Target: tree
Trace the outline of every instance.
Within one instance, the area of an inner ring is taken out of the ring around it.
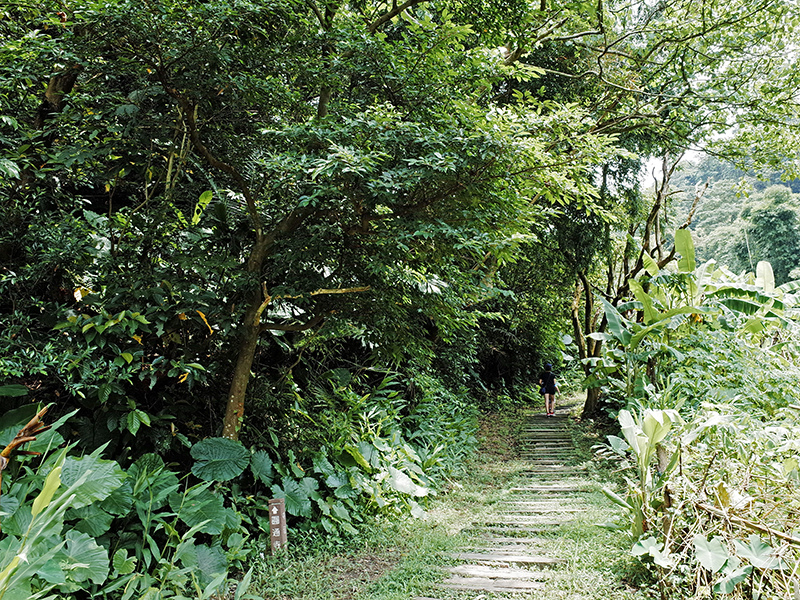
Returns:
[[[16,107],[16,140],[21,155],[7,154],[6,160],[30,174],[5,188],[16,210],[47,205],[55,190],[54,220],[71,219],[99,242],[78,251],[62,285],[65,302],[77,287],[92,293],[71,306],[65,330],[71,342],[106,361],[123,361],[124,374],[91,378],[93,401],[102,406],[110,396],[125,397],[139,378],[152,388],[166,377],[176,382],[225,374],[225,356],[235,355],[222,434],[235,439],[243,416],[247,386],[259,344],[281,345],[285,332],[329,331],[356,338],[389,361],[413,354],[431,359],[433,349],[423,333],[432,321],[444,336],[475,320],[466,307],[493,294],[495,270],[542,217],[538,204],[569,203],[590,211],[595,197],[585,174],[595,162],[615,153],[612,138],[588,131],[581,108],[551,106],[543,115],[527,97],[499,110],[485,95],[497,81],[534,76],[537,72],[477,43],[471,28],[446,12],[414,2],[375,11],[358,6],[278,3],[264,7],[237,0],[221,0],[195,6],[166,2],[153,6],[130,2],[77,6],[56,27],[58,43],[81,68],[65,103],[47,113],[47,139],[26,148],[37,80],[14,75],[5,80],[6,90],[19,86],[30,90],[28,105]],[[30,43],[40,54],[20,55],[14,43],[4,48],[15,60],[45,62],[52,44],[36,35]],[[18,263],[37,260],[37,248],[20,248]],[[125,348],[125,334],[135,334],[141,347]],[[19,37],[34,26],[19,17]],[[103,332],[89,323],[97,310]],[[127,310],[147,321],[132,325]],[[41,225],[36,208],[29,221]],[[89,199],[89,213],[78,210]],[[17,282],[14,294],[26,294]]]

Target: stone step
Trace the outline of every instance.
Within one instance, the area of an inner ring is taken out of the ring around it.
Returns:
[[[502,534],[506,535],[510,533],[517,533],[539,535],[548,535],[558,532],[560,525],[556,526],[545,526],[541,525],[537,527],[525,527],[512,524],[505,524],[502,526],[497,526],[479,525],[476,524],[464,530],[478,533],[485,532],[496,534]]]
[[[491,579],[541,580],[547,578],[549,574],[545,572],[519,568],[507,567],[495,567],[483,565],[475,565],[469,564],[454,567],[447,569],[451,574],[466,577],[477,577]]]
[[[496,563],[539,565],[553,565],[565,562],[564,560],[545,556],[539,556],[523,554],[517,554],[497,552],[491,553],[467,552],[462,552],[452,556],[458,560],[469,561]]]
[[[571,508],[557,507],[547,507],[511,508],[507,511],[504,511],[499,514],[504,515],[517,514],[524,515],[546,514],[559,513],[576,513],[585,512],[587,508]]]
[[[464,577],[454,576],[438,584],[439,587],[454,590],[463,590],[493,592],[503,593],[504,592],[517,592],[527,590],[540,590],[544,588],[546,584],[540,582],[519,580],[502,580],[473,577]]]
[[[534,485],[517,487],[513,487],[508,491],[517,493],[524,492],[530,492],[554,494],[558,494],[566,492],[585,492],[590,491],[587,487],[576,485],[566,485],[560,486],[555,484],[553,485]]]
[[[530,537],[490,536],[480,538],[490,544],[523,544],[538,545],[544,542],[546,539],[538,537],[534,538]]]

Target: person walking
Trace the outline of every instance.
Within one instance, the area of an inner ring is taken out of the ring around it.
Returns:
[[[552,365],[548,363],[544,365],[545,371],[539,374],[539,383],[545,399],[546,416],[554,416],[555,412],[555,395],[558,391],[555,374],[552,371]]]

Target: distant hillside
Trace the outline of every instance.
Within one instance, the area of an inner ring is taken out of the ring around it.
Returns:
[[[699,260],[708,260],[712,258],[736,271],[753,271],[758,261],[767,260],[772,264],[777,284],[800,278],[800,180],[781,181],[779,172],[769,172],[754,176],[710,156],[696,163],[688,163],[672,178],[671,187],[673,192],[671,212],[677,224],[684,222],[691,208],[696,186],[709,185],[698,206],[691,224]]]

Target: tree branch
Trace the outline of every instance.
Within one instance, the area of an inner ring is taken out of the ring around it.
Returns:
[[[407,9],[426,1],[427,0],[408,0],[400,5],[393,5],[393,8],[379,17],[368,26],[367,29],[370,34],[374,33],[384,24]]]

